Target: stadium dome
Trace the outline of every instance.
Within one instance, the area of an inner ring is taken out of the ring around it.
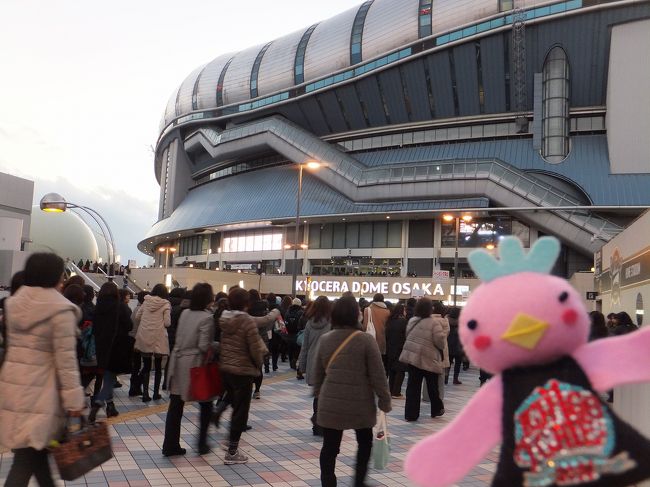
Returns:
[[[32,206],[30,237],[32,241],[29,251],[40,251],[53,252],[64,258],[69,258],[77,263],[80,259],[96,262],[100,256],[104,262],[107,258],[106,250],[101,251],[99,245],[104,245],[104,240],[94,234],[91,228],[84,222],[80,216],[71,211],[59,213],[47,213],[40,210],[39,205]]]

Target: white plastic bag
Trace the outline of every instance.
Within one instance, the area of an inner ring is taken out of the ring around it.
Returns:
[[[366,310],[368,314],[368,317],[366,331],[368,333],[375,338],[376,338],[376,329],[375,329],[372,315],[372,311],[370,307],[369,306]]]
[[[390,460],[390,439],[387,424],[386,414],[382,411],[379,411],[378,420],[373,441],[372,453],[374,466],[375,469],[382,470],[386,468]]]

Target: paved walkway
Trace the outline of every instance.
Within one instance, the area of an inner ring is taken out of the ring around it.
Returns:
[[[185,457],[164,458],[161,453],[166,407],[164,401],[144,405],[138,398],[127,398],[128,383],[116,391],[116,404],[122,415],[110,420],[115,458],[78,481],[64,483],[59,481],[58,485],[98,487],[190,486],[319,486],[319,464],[320,438],[312,436],[310,419],[311,413],[310,388],[296,378],[284,363],[279,370],[265,379],[260,400],[253,400],[249,422],[254,428],[243,435],[241,446],[250,458],[249,464],[230,466],[223,465],[223,451],[218,447],[227,434],[229,416],[225,415],[220,430],[211,429],[210,442],[214,448],[211,454],[199,456],[195,450],[197,439],[198,409],[191,405],[186,406],[182,432],[182,442],[189,452]],[[478,373],[472,369],[460,375],[464,385],[447,386],[445,402],[446,414],[442,418],[428,419],[428,404],[424,403],[421,419],[415,423],[406,423],[403,419],[404,401],[394,400],[389,422],[391,437],[391,462],[385,471],[370,470],[368,481],[369,485],[392,487],[410,485],[402,470],[402,461],[413,443],[448,424],[478,387]],[[341,486],[351,485],[356,451],[354,432],[345,432],[337,465],[337,475]],[[488,485],[495,467],[496,454],[492,454],[489,459],[475,468],[458,486],[475,487]],[[12,453],[0,454],[0,484],[3,484],[12,460]]]

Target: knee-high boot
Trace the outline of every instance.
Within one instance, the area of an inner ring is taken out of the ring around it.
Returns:
[[[142,387],[142,400],[143,402],[147,402],[151,401],[151,398],[149,394],[149,387],[150,373],[148,372],[142,372],[140,375],[140,380]]]
[[[153,400],[157,400],[161,399],[161,397],[159,393],[161,382],[162,375],[162,371],[158,368],[157,367],[154,373],[154,383]]]

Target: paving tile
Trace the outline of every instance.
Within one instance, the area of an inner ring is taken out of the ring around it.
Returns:
[[[252,401],[249,422],[254,428],[244,434],[240,446],[249,457],[249,464],[228,466],[223,464],[224,453],[219,446],[226,439],[229,423],[229,412],[225,413],[220,430],[211,429],[209,436],[212,452],[200,457],[194,449],[198,441],[199,411],[193,404],[186,405],[181,434],[183,446],[189,450],[187,456],[168,458],[162,456],[161,447],[164,435],[165,401],[144,404],[137,398],[128,398],[128,376],[121,377],[124,387],[115,391],[115,401],[120,413],[119,422],[110,425],[115,458],[76,482],[66,482],[56,479],[57,486],[112,487],[188,486],[195,487],[211,486],[220,487],[242,486],[307,487],[320,485],[319,459],[321,439],[312,435],[310,422],[312,401],[310,388],[301,381],[287,379],[289,370],[287,364],[281,364],[280,372],[269,374],[270,381],[262,385],[262,399]],[[423,402],[421,419],[416,423],[403,422],[404,401],[394,401],[389,420],[391,435],[391,461],[386,469],[380,471],[370,468],[368,476],[370,484],[386,487],[411,486],[403,473],[402,464],[408,450],[414,443],[447,425],[470,398],[478,386],[478,373],[472,369],[462,374],[463,385],[450,386],[445,390],[445,417],[433,419],[427,417],[429,405]],[[345,432],[336,470],[340,485],[352,484],[357,443],[352,432]],[[498,460],[498,451],[494,451],[475,468],[457,487],[483,487],[489,485]],[[11,452],[0,453],[0,485],[4,484],[13,459]]]

